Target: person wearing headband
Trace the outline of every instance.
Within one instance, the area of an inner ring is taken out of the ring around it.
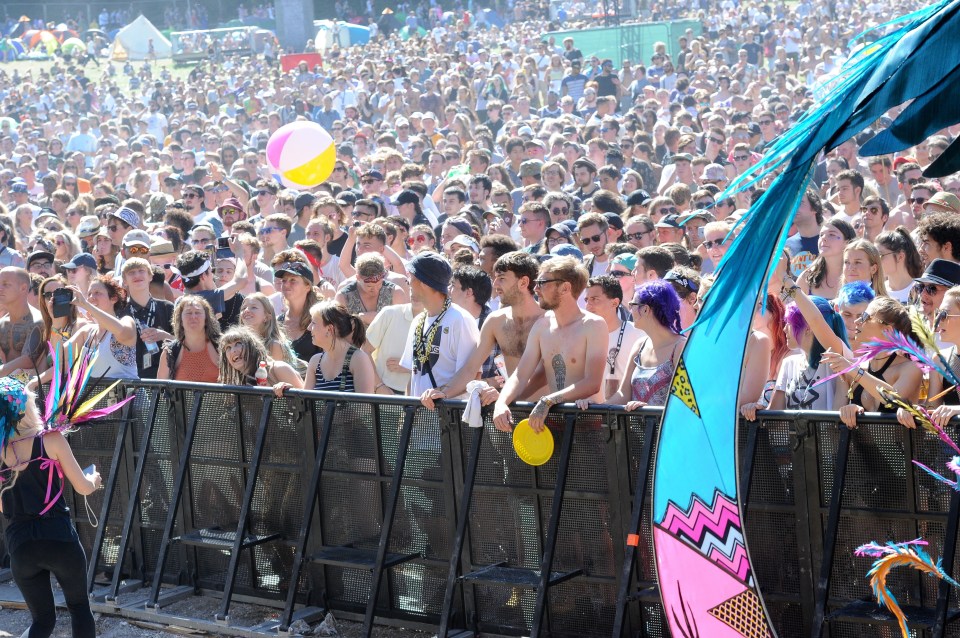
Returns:
[[[238,257],[233,279],[218,286],[214,277],[214,268],[207,253],[199,251],[188,251],[178,257],[175,266],[180,273],[184,284],[185,294],[196,294],[208,302],[221,324],[221,330],[237,322],[239,308],[237,304],[237,312],[228,317],[226,311],[226,302],[232,299],[248,282],[250,275],[243,256],[245,247],[236,237],[230,237],[230,250]]]

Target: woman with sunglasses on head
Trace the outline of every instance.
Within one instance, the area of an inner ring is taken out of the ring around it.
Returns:
[[[635,326],[646,334],[646,338],[639,339],[631,351],[629,363],[617,392],[606,399],[605,403],[613,405],[624,405],[628,412],[644,406],[663,406],[666,402],[678,357],[686,340],[681,334],[680,317],[680,300],[671,283],[660,280],[645,283],[636,290],[633,300],[629,303]],[[590,403],[585,400],[577,400],[577,406],[585,410]]]
[[[73,292],[71,303],[86,313],[95,323],[74,334],[70,341],[78,347],[93,332],[98,340],[98,354],[92,369],[93,379],[104,375],[111,378],[134,379],[139,378],[136,357],[136,350],[138,333],[135,319],[128,314],[128,304],[127,293],[113,278],[101,275],[93,280],[85,294],[73,285],[67,288]]]
[[[903,225],[883,233],[878,236],[875,243],[880,255],[881,262],[886,280],[885,284],[889,295],[904,304],[908,303],[915,284],[915,279],[921,277],[923,273],[923,261],[907,229]]]
[[[844,250],[848,242],[856,238],[855,230],[846,221],[839,219],[830,219],[825,221],[820,230],[818,242],[819,255],[810,267],[802,273],[797,281],[805,294],[823,297],[829,299],[835,298],[840,286],[843,269]]]
[[[941,351],[941,355],[955,375],[960,376],[960,356],[957,351],[960,346],[960,287],[952,287],[947,290],[935,315],[934,331],[943,343],[952,344],[950,348]],[[933,423],[945,428],[954,416],[960,415],[960,391],[942,376],[931,370],[929,378],[928,398],[925,405],[930,410]],[[897,421],[908,428],[915,428],[916,424],[912,416],[901,408],[897,408]]]
[[[77,237],[69,231],[62,230],[54,233],[55,258],[58,262],[65,263],[70,261],[75,256],[83,251]]]

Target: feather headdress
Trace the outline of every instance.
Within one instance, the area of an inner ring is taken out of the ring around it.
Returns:
[[[76,350],[72,344],[49,345],[52,364],[52,374],[50,386],[45,397],[40,398],[43,406],[42,415],[46,430],[69,430],[79,425],[115,412],[132,400],[132,396],[104,408],[95,409],[96,405],[116,387],[119,381],[94,394],[96,388],[109,371],[94,379],[92,373],[98,354],[100,342],[93,333]]]
[[[928,544],[921,539],[897,543],[891,542],[884,545],[874,542],[863,545],[855,550],[855,555],[877,558],[868,573],[875,597],[879,603],[885,606],[898,621],[903,638],[911,638],[904,614],[895,598],[886,586],[887,579],[891,571],[899,567],[910,567],[935,578],[941,579],[953,586],[960,588],[960,585],[944,572],[940,561],[934,563],[932,558],[920,547]]]

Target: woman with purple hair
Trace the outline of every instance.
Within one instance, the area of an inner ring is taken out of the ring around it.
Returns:
[[[801,349],[801,354],[787,356],[782,362],[769,409],[774,410],[792,409],[834,411],[842,404],[842,389],[834,378],[818,386],[820,380],[833,374],[830,367],[820,362],[825,349],[809,326],[803,314],[796,304],[792,304],[786,309],[784,329],[789,347]],[[846,341],[846,331],[841,318],[824,298],[818,297],[807,297],[808,301],[815,305],[834,334],[842,340]]]
[[[678,356],[687,338],[681,336],[680,311],[680,300],[672,285],[662,280],[655,280],[638,287],[633,300],[628,303],[634,320],[634,325],[648,336],[638,341],[630,353],[630,361],[616,393],[606,399],[605,403],[613,405],[625,405],[626,410],[631,411],[646,405],[657,406],[665,405]],[[588,406],[586,401],[578,401],[578,406],[584,409]]]

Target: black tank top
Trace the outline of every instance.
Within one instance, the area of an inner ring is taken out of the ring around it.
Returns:
[[[2,495],[3,513],[7,521],[6,532],[7,549],[12,555],[20,545],[30,541],[42,540],[70,542],[78,539],[64,498],[60,494],[63,484],[56,466],[47,457],[43,447],[43,436],[34,437],[29,464],[17,474],[16,483]],[[12,480],[13,474],[1,460],[0,467],[5,481]],[[58,497],[56,501],[45,513],[41,514],[47,507],[46,503],[48,482],[50,486],[50,498]]]
[[[898,355],[891,355],[885,362],[878,371],[874,372],[869,370],[869,363],[868,366],[868,372],[880,379],[886,381],[884,375]],[[864,389],[862,384],[854,388],[852,395],[852,403],[864,407],[862,402]],[[881,403],[878,408],[878,412],[883,413],[896,413],[896,406],[888,407]]]

